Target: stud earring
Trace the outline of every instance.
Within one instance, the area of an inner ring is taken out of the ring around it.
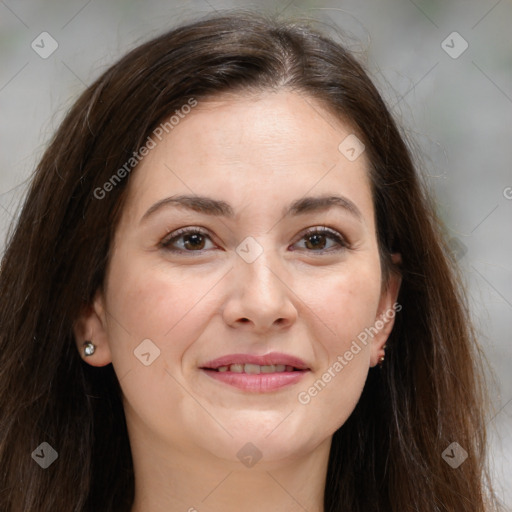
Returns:
[[[83,343],[85,356],[91,356],[95,351],[95,346],[91,341],[87,341]]]
[[[384,359],[385,361],[385,356],[383,356],[385,355],[381,356],[378,362],[378,363],[381,368],[383,365]],[[386,345],[384,345],[383,348],[384,352],[386,348]]]

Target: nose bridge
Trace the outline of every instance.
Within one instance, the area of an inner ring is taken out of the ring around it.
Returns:
[[[291,300],[289,287],[285,283],[285,266],[280,262],[278,253],[270,246],[272,236],[259,238],[258,241],[250,237],[242,242],[237,249],[237,256],[232,279],[231,295],[228,300],[227,314],[229,323],[240,321],[245,322],[250,321],[257,327],[268,328],[277,322],[281,323],[285,320],[289,323],[296,315],[295,309]]]
[[[261,238],[257,241],[254,239],[247,241],[245,246],[241,245],[238,252],[239,256],[236,266],[237,274],[237,278],[242,280],[241,284],[245,294],[254,295],[253,300],[257,300],[265,302],[274,301],[283,295],[282,283],[277,276],[282,269],[282,265],[279,264],[277,253],[270,245],[271,237],[267,237],[265,241]],[[248,247],[251,254],[247,259],[241,251]]]

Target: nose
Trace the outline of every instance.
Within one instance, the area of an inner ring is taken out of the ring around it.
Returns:
[[[224,308],[223,315],[225,322],[232,327],[246,329],[254,333],[264,333],[274,329],[283,329],[288,328],[296,321],[298,313],[293,300],[294,294],[288,274],[278,261],[273,251],[266,250],[253,262],[249,263],[237,256],[234,268],[231,273],[231,284]]]

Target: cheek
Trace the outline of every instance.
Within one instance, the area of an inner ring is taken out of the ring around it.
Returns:
[[[220,283],[225,272],[193,272],[189,269],[174,268],[170,270],[167,262],[152,263],[140,258],[118,258],[116,265],[112,265],[109,277],[107,303],[112,322],[109,322],[109,339],[114,364],[123,373],[133,365],[137,366],[138,362],[134,357],[134,352],[143,340],[150,339],[160,351],[159,364],[164,362],[173,367],[180,363],[185,353],[205,328],[213,308],[211,301],[215,294],[214,286]]]
[[[375,265],[362,265],[356,268],[341,272],[322,283],[310,287],[309,292],[310,301],[308,305],[316,314],[318,330],[327,335],[318,337],[315,352],[316,360],[321,362],[308,386],[302,388],[297,396],[298,403],[307,408],[309,416],[322,418],[322,423],[331,434],[344,423],[353,411],[361,395],[368,374],[370,361],[370,339],[367,330],[374,326],[380,295],[380,267]]]
[[[181,418],[185,415],[179,411],[194,409],[197,405],[179,383],[183,381],[179,370],[185,353],[199,336],[208,320],[206,309],[208,302],[206,294],[221,276],[192,276],[192,272],[166,272],[158,265],[153,267],[146,262],[139,265],[128,257],[125,262],[119,261],[109,276],[108,299],[110,317],[108,333],[113,365],[124,395],[125,405],[129,410],[132,418],[143,418],[143,422],[150,423],[158,431],[182,441],[187,437],[179,421],[173,421],[169,414],[170,409]],[[150,364],[144,365],[144,357],[136,357],[148,353]],[[138,350],[142,343],[146,343],[144,350]],[[205,422],[209,418],[200,418]]]
[[[303,295],[306,299],[309,307],[315,314],[319,322],[323,323],[325,327],[324,331],[329,334],[325,339],[326,346],[331,354],[335,352],[345,351],[347,344],[366,328],[374,324],[379,304],[381,288],[380,265],[372,258],[363,264],[353,265],[348,265],[322,278],[305,280]]]
[[[172,279],[172,284],[169,277],[162,273],[154,272],[146,269],[136,273],[132,267],[123,274],[121,268],[118,276],[113,276],[110,295],[110,304],[116,304],[113,308],[126,331],[136,338],[153,338],[161,341],[172,335],[173,330],[177,329],[182,330],[188,319],[187,317],[197,304],[201,297],[200,289],[189,280]]]

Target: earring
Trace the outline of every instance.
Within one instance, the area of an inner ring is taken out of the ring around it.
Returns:
[[[95,346],[91,341],[87,341],[83,343],[85,356],[91,356],[95,351]]]
[[[384,355],[382,356],[381,356],[378,363],[381,368],[383,365],[383,363],[385,359]],[[384,345],[383,348],[384,352],[386,348],[386,345]]]

